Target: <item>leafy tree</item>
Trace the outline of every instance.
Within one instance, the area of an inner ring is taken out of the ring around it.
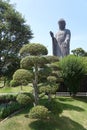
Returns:
[[[64,80],[65,85],[67,86],[71,94],[72,93],[74,95],[77,93],[79,88],[80,82],[84,75],[86,71],[86,67],[84,63],[83,58],[71,55],[70,55],[66,57],[61,60],[60,63],[61,70],[62,76]]]
[[[9,83],[12,78],[13,73],[20,67],[20,58],[14,55],[10,55],[12,56],[8,55],[8,57],[5,61],[5,58],[2,62],[2,67],[1,71],[0,76],[4,76],[4,86],[9,86]]]
[[[14,6],[9,3],[8,1],[0,0],[0,73],[4,74],[3,73],[2,69],[4,69],[9,63],[12,66],[14,63],[12,59],[14,54],[14,61],[17,61],[15,60],[17,59],[20,48],[25,44],[27,44],[32,37],[32,35],[33,35],[29,25],[27,25],[25,20],[19,12],[15,10]],[[4,63],[1,61],[4,60]],[[15,71],[17,68],[17,66],[14,67],[16,67]],[[9,58],[10,56],[10,60],[9,62]],[[7,70],[11,72],[11,70]],[[16,56],[16,59],[15,58]],[[8,74],[9,76],[9,73]]]
[[[85,52],[85,50],[81,48],[77,48],[71,51],[74,55],[79,56],[87,56],[87,52]]]
[[[43,45],[42,44],[38,44],[32,43],[33,44],[28,44],[22,47],[20,51],[20,55],[23,56],[23,57],[20,64],[21,64],[21,68],[29,70],[33,73],[33,82],[32,80],[33,84],[34,92],[35,99],[35,103],[37,106],[39,99],[39,94],[38,96],[39,92],[38,87],[38,83],[40,83],[40,81],[39,77],[41,73],[41,70],[45,70],[46,67],[46,71],[47,70],[50,70],[48,69],[47,68],[49,68],[49,63],[53,61],[47,59],[50,59],[46,56],[48,52],[47,48]],[[51,71],[49,71],[49,74],[48,71],[47,72],[45,77],[46,79],[48,75],[49,76]],[[57,56],[54,61],[59,59],[57,58]],[[43,75],[41,75],[42,77],[43,79]]]

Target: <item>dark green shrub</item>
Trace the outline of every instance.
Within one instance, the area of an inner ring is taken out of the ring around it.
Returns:
[[[51,102],[46,101],[44,104],[46,108],[47,107],[49,111],[51,111],[52,114],[57,114],[57,115],[61,114],[63,110],[62,105],[58,102],[54,100],[51,100]]]
[[[30,118],[39,119],[47,119],[49,117],[50,111],[48,111],[48,110],[45,106],[41,106],[39,105],[34,107],[30,110],[29,115]]]
[[[67,86],[70,92],[74,95],[77,93],[80,85],[80,82],[86,72],[86,64],[85,66],[83,58],[71,55],[70,55],[66,57],[61,60],[60,63],[61,73],[64,80],[65,85]]]
[[[10,80],[8,78],[5,83],[5,87],[9,87],[10,85]]]
[[[14,95],[10,94],[6,94],[4,95],[0,95],[0,103],[6,103],[10,101],[16,101],[17,94],[12,94]]]
[[[7,104],[1,104],[0,109],[0,117],[1,119],[4,118],[8,116],[14,112],[18,110],[22,107],[19,103],[15,102],[11,102]]]
[[[29,103],[33,103],[33,99],[34,100],[32,95],[30,93],[26,94],[28,93],[20,93],[17,97],[17,99],[15,100],[17,100],[19,104],[24,105],[28,105]]]
[[[1,119],[7,117],[10,113],[10,109],[5,107],[6,108],[3,107],[0,111],[0,117]]]
[[[15,80],[11,80],[10,82],[10,86],[13,87],[15,87],[19,85],[19,83]]]

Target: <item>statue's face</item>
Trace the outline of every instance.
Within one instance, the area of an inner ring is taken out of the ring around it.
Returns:
[[[64,30],[65,28],[65,22],[59,22],[59,28],[60,30]]]

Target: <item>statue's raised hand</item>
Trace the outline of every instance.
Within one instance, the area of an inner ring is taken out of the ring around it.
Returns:
[[[54,37],[54,35],[52,31],[50,31],[50,35],[53,39]]]

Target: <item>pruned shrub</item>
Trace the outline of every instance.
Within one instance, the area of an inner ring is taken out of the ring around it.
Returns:
[[[58,86],[56,86],[56,85],[52,87],[49,85],[45,86],[43,86],[39,88],[40,93],[44,92],[45,93],[51,93],[51,94],[55,93],[58,88]]]
[[[20,93],[17,97],[17,99],[15,100],[17,100],[19,104],[24,105],[28,105],[29,103],[33,103],[34,99],[32,95],[33,94],[27,93],[29,94],[25,93]]]
[[[28,84],[29,80],[30,82],[32,78],[32,73],[29,71],[25,69],[19,69],[14,73],[13,77],[13,81],[14,80],[20,84],[21,85]]]
[[[30,110],[29,115],[29,117],[35,119],[47,119],[49,117],[50,113],[50,111],[48,111],[48,110],[45,106],[41,106],[39,105],[34,107]]]
[[[46,47],[43,45],[39,43],[30,43],[32,44],[27,44],[22,47],[20,51],[20,54],[23,55],[25,53],[29,53],[31,55],[36,55],[34,56],[39,55],[47,55],[48,51]],[[38,48],[38,49],[37,50],[37,48]]]
[[[60,115],[61,114],[63,110],[62,105],[58,102],[54,100],[51,100],[51,102],[46,101],[44,104],[46,108],[47,107],[49,111],[51,111],[52,114],[55,114]]]
[[[47,79],[50,83],[55,83],[57,80],[58,79],[54,76],[48,76]]]

